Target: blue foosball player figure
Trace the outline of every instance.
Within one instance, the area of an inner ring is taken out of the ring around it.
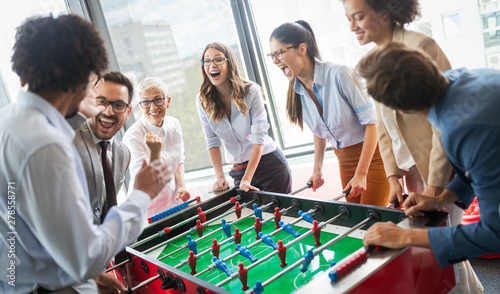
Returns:
[[[259,218],[261,222],[262,220],[263,222],[262,213],[262,209],[258,207],[256,203],[253,204],[254,212],[255,216]]]
[[[295,239],[296,238],[301,235],[299,234],[301,233],[296,232],[293,228],[289,223],[283,223],[283,221],[280,221],[279,224],[283,229],[286,232],[293,235]]]
[[[222,219],[221,221],[222,223],[222,227],[224,232],[229,239],[232,236],[231,231],[231,225],[228,223],[227,223],[225,219]]]
[[[302,210],[299,210],[298,213],[304,220],[312,224],[314,220],[311,215],[307,212],[302,212]]]
[[[278,246],[272,239],[268,234],[264,234],[261,232],[260,231],[258,235],[260,239],[261,238],[264,243],[271,247],[272,247],[275,251]]]
[[[194,254],[197,255],[197,246],[196,241],[192,240],[191,236],[189,235],[186,236],[186,237],[188,241],[187,243],[190,250],[191,252],[192,250]]]
[[[230,270],[229,270],[225,262],[222,260],[214,256],[212,259],[212,260],[219,270],[223,271],[228,277],[234,273]]]
[[[263,288],[262,284],[260,280],[257,280],[255,286],[251,288],[254,290],[255,294],[261,294],[264,290],[264,286]]]
[[[312,249],[309,249],[304,256],[305,260],[301,269],[302,274],[303,273],[307,271],[309,265],[314,258],[314,255]]]
[[[239,244],[237,244],[236,247],[240,254],[244,257],[248,259],[253,263],[253,262],[257,261],[257,257],[256,259],[251,253],[247,246],[242,246]]]

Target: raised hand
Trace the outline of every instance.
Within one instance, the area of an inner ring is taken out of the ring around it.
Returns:
[[[157,159],[160,159],[161,152],[162,146],[162,140],[151,132],[147,134],[146,134],[144,138],[146,144],[150,150],[150,162],[152,162]]]

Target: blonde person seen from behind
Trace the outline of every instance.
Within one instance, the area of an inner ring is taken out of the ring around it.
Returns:
[[[196,99],[198,113],[202,126],[210,158],[216,174],[217,179],[213,186],[214,191],[221,191],[228,188],[229,183],[226,179],[222,167],[221,140],[224,144],[226,161],[234,165],[229,173],[234,180],[234,185],[245,191],[254,190],[283,193],[291,193],[291,173],[284,155],[267,133],[269,126],[260,87],[255,83],[242,79],[239,75],[235,57],[230,47],[224,44],[216,42],[207,45],[202,55],[201,64],[203,79],[199,94]]]
[[[190,196],[189,192],[185,189],[184,147],[180,122],[175,118],[165,114],[170,105],[171,99],[168,94],[168,89],[165,83],[161,79],[153,77],[148,77],[141,81],[138,86],[139,90],[139,97],[137,105],[141,111],[142,115],[140,119],[129,128],[123,137],[123,141],[130,150],[131,154],[130,170],[131,174],[131,182],[137,172],[142,161],[158,158],[172,168],[171,180],[167,183],[158,196],[152,203],[148,210],[148,217],[188,200]]]

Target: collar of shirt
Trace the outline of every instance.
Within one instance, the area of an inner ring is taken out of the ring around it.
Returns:
[[[446,94],[440,100],[437,104],[429,109],[428,118],[429,122],[436,128],[439,130],[444,127],[440,123],[441,116],[437,113],[443,110],[439,109],[442,108],[446,97]],[[448,80],[447,88],[445,93],[449,93],[449,90],[455,82],[460,76],[462,74],[468,70],[465,68],[461,68],[459,69],[447,70],[444,74]],[[455,115],[451,117],[459,117]],[[451,109],[448,111],[452,111]]]
[[[319,91],[320,91],[324,84],[324,79],[325,63],[320,60],[316,58],[315,59],[314,80],[313,88],[314,86]],[[297,94],[302,95],[306,95],[307,93],[302,83],[297,78],[294,82],[294,90]]]
[[[142,115],[140,119],[139,119],[149,132],[151,132],[155,135],[161,137],[164,132],[163,129],[163,127],[165,123],[165,117],[163,120],[162,127],[158,127],[154,125],[143,115]]]
[[[36,109],[42,113],[47,119],[50,124],[54,126],[57,130],[61,131],[63,135],[72,141],[75,136],[75,132],[68,122],[56,108],[41,96],[33,92],[29,91],[20,91],[18,97],[17,103],[21,105],[25,105]]]
[[[376,116],[375,109],[370,97],[359,87],[360,83],[358,78],[352,69],[346,66],[329,62],[325,62],[315,59],[314,81],[313,90],[323,99],[323,116],[320,116],[318,109],[300,81],[301,80],[295,79],[294,84],[294,91],[301,96],[303,112],[303,121],[317,137],[328,139],[334,148],[339,149],[357,144],[364,140],[365,124],[372,124],[376,122]]]

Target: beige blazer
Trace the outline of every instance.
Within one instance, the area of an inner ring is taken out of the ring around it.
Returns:
[[[406,143],[420,173],[427,185],[431,185],[441,187],[446,187],[450,180],[452,169],[442,145],[439,132],[430,124],[425,116],[414,114],[402,114],[394,110],[390,110],[396,126],[398,127],[401,138]],[[393,34],[393,42],[401,42],[411,48],[423,51],[429,55],[438,65],[443,72],[452,68],[445,54],[433,39],[423,34],[396,27]],[[383,160],[386,173],[388,177],[395,175],[400,177],[404,174],[397,166],[393,152],[391,139],[386,129],[380,114],[380,109],[386,106],[376,102],[377,120],[377,127],[379,140],[380,152]]]

